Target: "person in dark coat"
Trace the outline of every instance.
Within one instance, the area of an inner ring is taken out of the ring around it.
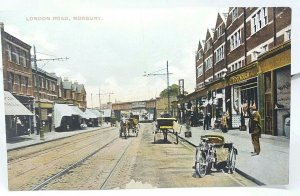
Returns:
[[[209,130],[210,124],[211,124],[211,120],[210,113],[208,113],[205,115],[204,122],[204,130]]]
[[[251,138],[254,150],[254,152],[251,152],[252,156],[259,155],[260,153],[260,143],[259,139],[261,136],[261,125],[260,123],[261,117],[258,111],[254,111],[256,110],[256,107],[255,106],[251,106],[250,116],[249,123],[249,133],[251,134]]]

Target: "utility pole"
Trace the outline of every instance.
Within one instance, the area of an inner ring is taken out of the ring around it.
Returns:
[[[168,60],[167,63],[167,74],[166,72],[167,78],[167,87],[168,101],[168,114],[170,114],[170,94],[169,90],[170,92],[169,87],[169,75],[168,64]]]
[[[37,64],[36,54],[36,50],[35,46],[33,46],[34,52],[34,58],[33,56],[35,71],[35,75],[36,85],[37,93],[38,109],[38,114],[39,116],[37,120],[36,119],[36,114],[34,117],[35,129],[37,136],[39,133],[41,141],[42,140],[44,140],[43,134],[41,134],[41,115],[40,98],[40,78],[37,73],[38,73]],[[35,113],[35,109],[34,107],[34,111]],[[35,105],[34,103],[33,105]]]
[[[92,96],[92,92],[91,94],[91,107],[93,110],[93,105]]]
[[[161,73],[156,73],[156,72],[164,70],[164,69],[159,70],[148,74],[145,73],[143,76],[149,77],[150,76],[167,75],[167,94],[168,98],[167,96],[168,102],[168,114],[170,114],[170,94],[169,90],[170,92],[169,87],[169,75],[173,73],[169,73],[168,61],[167,60],[167,65],[166,70],[167,70],[165,74],[163,73],[159,74]]]
[[[36,117],[35,106],[35,100],[33,105],[34,117],[33,119],[34,123],[34,127],[36,134],[39,134],[40,136],[40,140],[44,140],[44,130],[41,128],[43,127],[44,129],[44,125],[42,125],[41,118],[42,117],[41,113],[41,109],[40,90],[40,78],[38,75],[38,70],[37,61],[48,61],[53,60],[51,61],[58,60],[65,60],[69,59],[67,57],[63,58],[59,58],[41,59],[37,59],[36,56],[36,49],[34,45],[33,44],[34,54],[33,59],[32,59],[34,63],[35,75],[36,85],[37,93],[38,109],[38,113],[39,117],[37,121]],[[38,128],[37,126],[37,122],[39,126]]]
[[[99,97],[99,110],[101,110],[101,99],[100,95],[101,97],[100,91],[100,87],[99,90],[99,95],[98,93]]]
[[[108,93],[109,97],[109,103],[110,101],[110,95],[115,93],[113,92],[105,93],[101,94],[100,91],[100,87],[99,90],[99,94],[95,94],[99,96],[99,105],[100,105],[99,109],[101,110],[101,100],[100,96],[103,95],[107,95]]]
[[[106,93],[109,95],[109,103],[110,101],[110,95],[113,94],[115,93],[111,92],[110,93]]]

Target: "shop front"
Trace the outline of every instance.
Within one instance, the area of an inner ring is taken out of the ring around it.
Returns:
[[[13,95],[9,92],[8,91],[4,91],[4,100],[5,112],[6,132],[6,137],[8,140],[13,137],[26,134],[30,134],[32,124],[30,123],[33,115],[31,111],[27,108]]]
[[[40,123],[42,123],[42,126],[45,126],[45,131],[48,132],[52,131],[53,129],[54,124],[53,123],[53,109],[54,105],[52,101],[47,101],[41,100],[40,104],[39,102],[36,102],[35,105],[35,113],[39,115],[35,118],[40,118]],[[39,109],[40,107],[40,111],[39,113]],[[38,119],[37,120],[38,122]]]
[[[291,69],[291,49],[290,42],[287,42],[270,51],[263,55],[258,59],[260,67],[261,76],[261,80],[264,81],[260,89],[263,93],[262,100],[262,104],[261,104],[264,109],[264,130],[266,134],[289,137],[290,110]]]
[[[238,128],[241,130],[246,130],[248,123],[249,115],[251,106],[255,107],[259,112],[258,95],[258,82],[257,78],[258,74],[258,67],[257,63],[253,63],[249,65],[242,68],[236,72],[231,73],[228,77],[228,85],[226,88],[225,98],[226,102],[225,105],[230,117],[229,124],[229,128]]]

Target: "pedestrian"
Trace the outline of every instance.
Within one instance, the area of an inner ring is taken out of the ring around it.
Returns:
[[[211,122],[210,123],[211,120],[210,113],[208,113],[205,115],[204,122],[204,130],[209,130],[209,129]]]
[[[260,153],[260,144],[259,139],[261,136],[261,125],[260,123],[261,117],[258,111],[256,111],[256,106],[254,105],[253,104],[250,108],[249,128],[249,133],[251,134],[251,138],[254,149],[254,152],[251,152],[252,156],[259,155]]]
[[[229,116],[227,112],[224,112],[224,113],[221,120],[221,128],[222,132],[226,133],[228,130],[228,120]]]
[[[48,114],[48,127],[50,133],[52,130],[52,114]]]

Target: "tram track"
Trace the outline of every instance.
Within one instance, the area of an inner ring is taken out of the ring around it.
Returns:
[[[90,137],[76,138],[77,142],[66,143],[64,142],[65,145],[55,149],[51,148],[54,144],[48,143],[51,149],[47,148],[46,152],[42,152],[42,149],[38,146],[34,146],[42,153],[31,155],[31,158],[22,159],[14,162],[15,163],[8,163],[8,167],[9,185],[11,190],[30,190],[35,184],[44,179],[50,178],[56,174],[64,168],[74,165],[74,160],[81,160],[92,153],[89,153],[99,149],[99,145],[101,145],[100,149],[106,141],[116,139],[118,135],[114,132],[110,132],[112,129],[108,129],[101,134],[97,133],[94,134]],[[24,149],[25,153],[28,149]],[[71,143],[74,145],[72,147]]]
[[[53,147],[54,146],[47,147],[46,149],[34,151],[29,153],[24,154],[20,155],[22,156],[8,157],[8,164],[12,165],[20,162],[28,160],[34,157],[49,153],[49,152],[62,149],[62,148],[66,148],[72,145],[74,145],[74,143],[77,143],[93,137],[99,134],[99,129],[91,131],[94,132],[98,132],[92,135],[89,135],[83,138],[80,138],[62,143]],[[24,147],[25,148],[11,150],[9,153],[12,153],[20,151],[30,147]],[[105,128],[105,129],[101,131],[101,133],[105,133],[111,131],[111,128]],[[73,136],[68,136],[70,137],[74,137],[79,135],[71,135]],[[64,138],[59,138],[59,140],[66,139]],[[59,141],[57,140],[56,140],[54,141]],[[41,144],[39,145],[44,145],[42,144]],[[89,131],[88,133],[90,133]],[[29,146],[31,147],[33,146]]]
[[[109,174],[104,181],[100,187],[100,191],[102,188],[103,190],[105,186],[109,181],[114,173],[115,173],[116,169],[120,164],[123,159],[125,154],[127,151],[129,147],[130,145],[131,147],[132,140],[127,146],[124,151],[118,159],[117,163],[115,164],[113,168],[109,173]]]
[[[62,154],[62,155],[57,157],[54,159],[53,159],[49,162],[48,163],[48,164],[52,164],[51,163],[61,159],[68,156],[68,155],[75,154],[73,153],[78,152],[77,148],[76,150],[71,151],[66,154]],[[79,150],[83,150],[99,142],[99,140],[97,140],[93,142],[85,145],[80,147],[82,148]],[[44,166],[41,165],[40,167],[35,167],[30,169],[23,172],[18,175],[14,176],[16,177],[26,174],[26,173],[39,168]],[[52,150],[55,151],[57,150]]]
[[[86,156],[82,158],[78,161],[69,166],[62,170],[57,173],[49,178],[45,180],[41,183],[37,185],[33,188],[30,190],[40,190],[52,181],[66,174],[71,170],[81,165],[81,164],[100,151],[105,148],[112,143],[117,139],[120,137],[115,137],[115,138],[111,140],[107,143],[94,151]]]

